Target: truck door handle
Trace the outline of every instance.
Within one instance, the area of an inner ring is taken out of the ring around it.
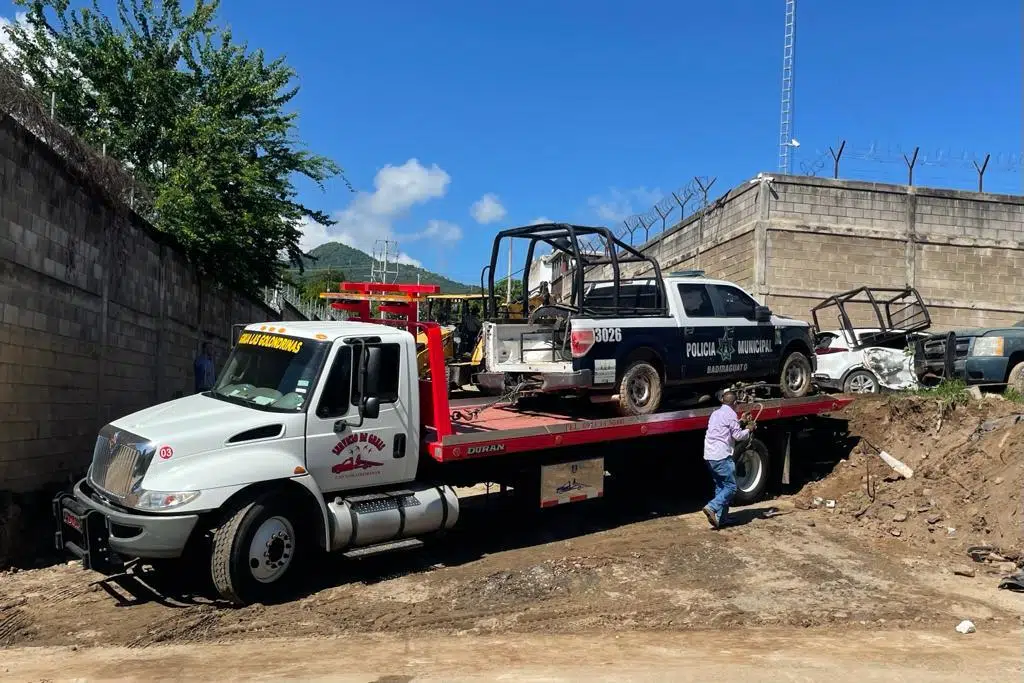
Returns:
[[[406,435],[402,433],[395,435],[393,451],[393,457],[397,459],[405,457]]]

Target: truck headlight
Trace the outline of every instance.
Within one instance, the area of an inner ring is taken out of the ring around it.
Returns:
[[[153,511],[163,511],[184,505],[193,501],[199,497],[200,491],[182,491],[168,492],[141,489],[132,494],[128,502],[131,507],[142,510]]]
[[[1004,353],[1004,337],[976,337],[971,352],[971,356],[1002,356]]]

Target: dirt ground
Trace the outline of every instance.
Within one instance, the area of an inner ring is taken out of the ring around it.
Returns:
[[[708,529],[697,498],[681,501],[662,493],[634,496],[627,502],[596,501],[555,509],[525,520],[498,502],[478,499],[458,532],[416,553],[353,560],[331,559],[290,602],[231,610],[213,603],[205,592],[142,570],[110,581],[70,564],[0,574],[0,672],[16,679],[323,677],[320,649],[336,662],[330,673],[370,681],[461,680],[515,669],[522,680],[687,680],[717,675],[722,658],[741,680],[818,680],[826,673],[837,680],[889,680],[896,669],[912,680],[994,680],[1018,669],[1021,653],[1024,594],[998,589],[999,580],[1021,559],[1020,496],[1024,481],[1024,424],[1021,407],[994,399],[945,411],[931,401],[867,397],[849,407],[850,432],[861,441],[826,476],[787,496],[735,512],[738,525],[715,532]],[[871,448],[882,448],[915,469],[911,480],[899,479]],[[963,619],[973,620],[979,632],[961,637],[953,628]],[[991,545],[977,563],[966,555],[969,546]]]

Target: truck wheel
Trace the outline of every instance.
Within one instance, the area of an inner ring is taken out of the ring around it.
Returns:
[[[1007,382],[1007,389],[1012,389],[1020,394],[1024,394],[1024,362],[1020,362],[1013,366],[1008,375]]]
[[[655,367],[646,361],[635,361],[628,366],[619,382],[618,389],[618,409],[620,414],[626,416],[633,416],[651,414],[659,408],[662,396],[662,383],[660,374]]]
[[[810,391],[812,384],[812,370],[810,360],[802,353],[798,351],[793,351],[784,359],[780,374],[780,385],[783,396],[787,398],[798,398],[806,396]]]
[[[227,520],[214,532],[211,557],[211,574],[215,589],[225,599],[239,606],[270,599],[278,595],[295,573],[294,569],[302,549],[299,543],[300,528],[293,512],[298,506],[288,504],[289,499],[278,493],[270,492],[252,501],[240,501],[228,515]]]
[[[867,370],[859,369],[850,373],[843,382],[843,391],[846,393],[879,393],[880,389],[880,385],[874,374]]]
[[[745,505],[757,502],[763,497],[768,485],[770,469],[770,454],[764,443],[754,437],[740,443],[734,455],[734,459],[736,466],[736,475],[737,491],[734,498],[734,503],[738,505]]]

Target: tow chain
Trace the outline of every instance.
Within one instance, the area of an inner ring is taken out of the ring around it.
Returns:
[[[504,393],[492,401],[466,409],[455,409],[450,412],[450,420],[453,422],[472,422],[478,417],[480,413],[486,409],[498,404],[513,404],[517,401],[522,390],[526,385],[521,382]]]

